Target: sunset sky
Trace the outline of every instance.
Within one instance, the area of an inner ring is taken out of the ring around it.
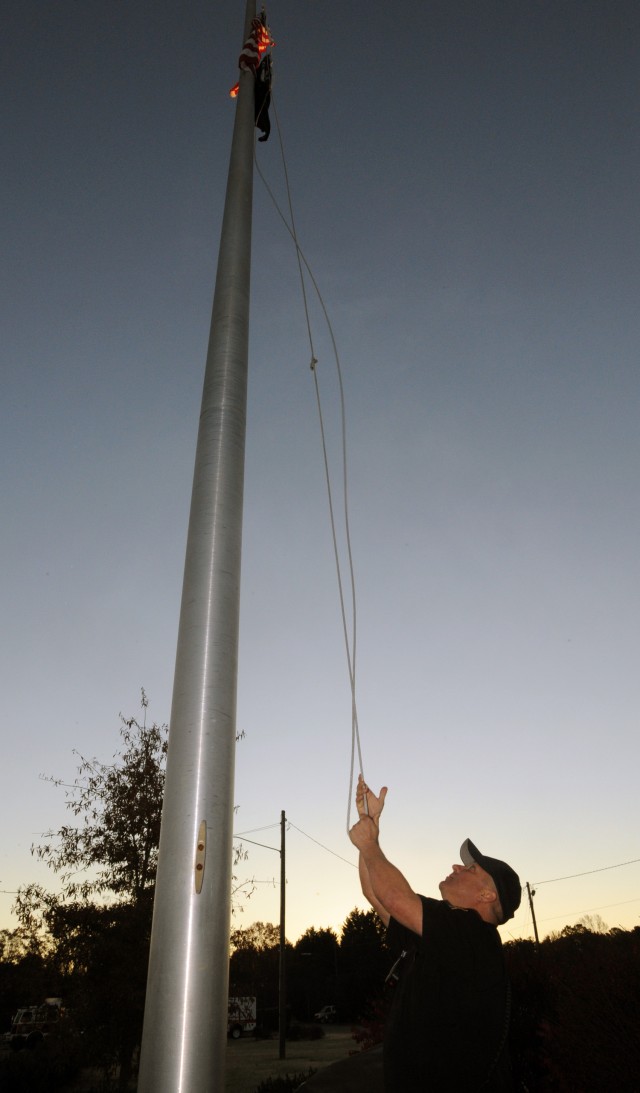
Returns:
[[[279,207],[287,214],[286,167],[301,247],[321,290],[340,355],[345,389],[350,521],[357,596],[357,699],[365,773],[372,787],[390,786],[383,824],[383,848],[419,892],[434,894],[467,836],[485,853],[507,859],[533,888],[541,934],[597,913],[610,926],[640,925],[639,728],[640,509],[638,494],[640,393],[639,82],[640,8],[632,1],[433,0],[426,4],[274,0],[267,12],[275,43],[273,133],[256,158]],[[2,240],[2,760],[0,771],[0,927],[15,926],[10,910],[20,883],[57,883],[29,853],[42,832],[66,819],[64,792],[42,775],[72,782],[80,753],[108,761],[118,747],[118,713],[137,715],[144,686],[152,720],[169,720],[191,480],[231,135],[245,4],[170,0],[8,0],[0,77],[5,113],[0,199]],[[309,926],[338,928],[361,899],[347,825],[351,707],[309,345],[294,247],[267,189],[256,175],[238,718],[236,830],[252,841],[244,871],[258,883],[234,924],[277,920],[279,861],[277,850],[281,809],[287,814],[287,935],[292,942]],[[341,510],[340,403],[331,343],[318,301],[309,286],[314,344],[332,474]],[[531,916],[525,900],[502,937],[532,936]]]

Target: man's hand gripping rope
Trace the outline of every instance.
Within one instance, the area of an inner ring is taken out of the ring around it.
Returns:
[[[384,807],[387,790],[386,785],[381,788],[379,796],[376,796],[369,788],[364,781],[362,774],[360,774],[358,780],[356,792],[356,805],[359,817],[360,818],[367,816],[379,827],[379,819]]]
[[[361,850],[368,841],[377,842],[379,828],[380,816],[383,810],[388,787],[382,787],[378,796],[371,791],[360,774],[356,791],[356,803],[359,819],[349,832],[350,840]]]

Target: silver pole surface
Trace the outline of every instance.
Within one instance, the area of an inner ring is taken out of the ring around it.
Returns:
[[[286,904],[285,826],[286,818],[284,810],[281,810],[280,888],[280,926],[279,949],[279,1058],[283,1060],[286,1056],[286,931],[285,926]]]
[[[239,603],[248,355],[254,119],[254,76],[249,72],[241,72],[229,169],[196,454],[176,659],[165,789],[138,1088],[139,1093],[217,1093],[224,1089],[227,1024]],[[244,42],[255,14],[255,0],[247,0]]]

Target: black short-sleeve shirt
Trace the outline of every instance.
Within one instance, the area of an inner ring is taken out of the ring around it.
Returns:
[[[446,1090],[450,1093],[494,1092],[511,1090],[510,1070],[506,1040],[508,1021],[508,982],[499,934],[495,927],[485,922],[475,911],[454,908],[444,901],[421,897],[423,908],[423,930],[422,937],[391,919],[386,938],[394,956],[406,953],[400,963],[385,1034],[384,1059],[386,1093],[424,1093],[431,1090]]]

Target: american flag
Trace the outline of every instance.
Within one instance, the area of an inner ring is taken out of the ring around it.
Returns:
[[[241,70],[252,71],[255,76],[263,55],[267,49],[275,44],[264,20],[264,16],[252,19],[251,32],[243,47],[239,58],[238,65]],[[238,83],[230,91],[231,97],[236,97],[239,89]]]

